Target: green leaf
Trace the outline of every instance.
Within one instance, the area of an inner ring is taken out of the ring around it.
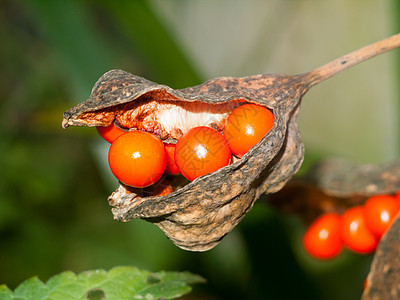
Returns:
[[[88,271],[83,272],[77,275],[70,271],[63,272],[50,278],[45,284],[36,277],[31,278],[21,283],[13,292],[4,285],[0,285],[0,300],[34,300],[38,299],[43,300],[62,300],[88,299],[92,300],[103,299],[172,299],[183,295],[191,291],[190,285],[204,282],[203,277],[186,272],[163,272],[153,273],[133,267],[120,266],[107,271],[101,269]]]
[[[186,272],[182,273],[172,272],[161,272],[159,273],[154,273],[150,274],[147,278],[147,285],[135,295],[134,299],[145,299],[147,300],[164,298],[169,299],[184,295],[192,290],[188,284],[203,282],[205,281],[202,277]]]
[[[1,300],[16,299],[13,296],[13,294],[11,290],[5,285],[0,285],[0,298]]]
[[[14,299],[42,299],[46,294],[46,288],[43,282],[41,281],[36,277],[33,277],[21,283],[15,290],[13,296],[17,298],[11,298]]]

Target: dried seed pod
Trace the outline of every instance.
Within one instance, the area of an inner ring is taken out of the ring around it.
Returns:
[[[332,159],[320,162],[313,167],[305,179],[311,184],[320,188],[327,195],[344,198],[348,197],[361,196],[367,197],[379,194],[393,194],[400,190],[400,159],[389,163],[379,165],[369,164],[357,164],[347,160],[339,159]]]
[[[120,70],[112,70],[103,75],[96,83],[89,99],[64,113],[63,125],[64,129],[70,125],[105,126],[114,122],[121,127],[149,131],[168,141],[177,139],[192,127],[203,125],[221,129],[228,114],[236,107],[245,103],[254,103],[269,108],[275,116],[274,126],[261,141],[239,160],[210,174],[198,178],[192,182],[171,182],[173,192],[165,196],[156,196],[144,197],[142,191],[121,185],[109,198],[109,203],[113,208],[114,218],[121,221],[128,221],[135,218],[144,219],[158,225],[176,245],[184,249],[194,251],[204,251],[212,248],[229,232],[233,229],[250,209],[261,194],[277,192],[299,168],[302,162],[304,149],[296,122],[301,98],[312,86],[349,67],[373,56],[399,46],[400,36],[394,36],[387,39],[344,56],[311,72],[295,76],[279,75],[257,75],[240,78],[224,77],[210,80],[200,85],[180,90],[175,90],[167,86],[158,84]]]
[[[128,221],[133,218],[143,218],[155,223],[179,246],[185,249],[202,251],[212,248],[227,233],[236,225],[262,193],[278,191],[298,169],[303,158],[303,148],[296,122],[299,101],[305,86],[296,84],[300,77],[264,75],[241,78],[222,78],[211,80],[199,86],[177,91],[165,86],[159,85],[123,71],[113,70],[102,76],[95,86],[90,99],[65,113],[64,120],[64,127],[71,125],[87,125],[92,126],[107,125],[115,120],[121,120],[123,115],[149,101],[161,102],[159,115],[165,113],[162,109],[173,110],[183,107],[193,110],[219,112],[231,111],[237,103],[250,102],[265,106],[272,110],[276,117],[274,126],[261,142],[238,161],[213,173],[199,178],[168,195],[163,197],[140,197],[129,188],[122,185],[109,199],[115,218],[122,221]],[[170,135],[175,129],[165,130],[164,123],[153,116],[151,121],[155,124],[153,132],[162,131],[164,135]],[[215,116],[210,114],[209,119],[214,121]],[[193,123],[191,119],[185,123]],[[151,130],[149,125],[146,130]]]

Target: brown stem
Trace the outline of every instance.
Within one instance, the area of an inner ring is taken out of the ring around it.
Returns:
[[[322,66],[321,66],[306,74],[305,78],[308,84],[308,88],[309,88],[319,83],[344,70],[369,59],[380,54],[387,52],[400,46],[400,33],[397,34],[357,50],[338,58]]]

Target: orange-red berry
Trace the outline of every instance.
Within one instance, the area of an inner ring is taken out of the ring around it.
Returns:
[[[383,235],[391,225],[400,209],[400,204],[394,196],[388,195],[379,195],[368,198],[364,205],[364,212],[366,223],[369,229],[380,239]]]
[[[216,130],[205,126],[199,126],[191,129],[178,140],[175,151],[175,162],[183,176],[190,180],[193,180],[200,176],[208,174],[217,170],[229,164],[231,157],[231,153],[227,142],[223,135]]]
[[[223,131],[232,152],[235,156],[241,157],[260,141],[270,130],[274,124],[274,115],[270,110],[262,106],[254,104],[245,104],[234,109],[228,117]]]
[[[174,144],[165,144],[165,148],[167,157],[167,165],[165,171],[168,175],[175,175],[180,174],[180,172],[176,164],[175,159],[175,149],[176,145]]]
[[[330,259],[335,257],[341,253],[342,249],[342,243],[340,235],[340,216],[335,213],[325,213],[315,220],[309,227],[303,237],[303,245],[305,249],[309,254],[315,258],[320,259]]]
[[[376,248],[378,242],[378,238],[371,232],[367,226],[365,218],[364,211],[362,206],[355,206],[345,211],[341,217],[340,229],[341,235],[342,240],[345,246],[351,250],[363,254],[373,252]]]
[[[145,187],[153,184],[159,180],[163,174],[166,167],[166,155],[163,143],[159,138],[152,134],[140,131],[130,131],[119,137],[111,144],[108,155],[109,164],[112,172],[121,182],[129,186],[136,187]]]
[[[105,126],[97,126],[96,128],[98,132],[104,139],[110,143],[111,143],[121,135],[126,133],[126,131],[122,130],[114,125],[114,123],[109,124],[111,125]]]

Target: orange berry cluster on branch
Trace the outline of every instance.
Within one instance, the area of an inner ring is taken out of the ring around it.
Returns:
[[[308,228],[303,237],[303,245],[306,251],[313,257],[319,259],[331,259],[337,256],[341,253],[343,246],[356,253],[365,254],[375,251],[377,245],[380,239],[389,228],[399,212],[400,208],[400,194],[395,195],[378,195],[368,198],[364,205],[359,205],[349,208],[341,215],[334,213],[325,213],[315,220]]]

